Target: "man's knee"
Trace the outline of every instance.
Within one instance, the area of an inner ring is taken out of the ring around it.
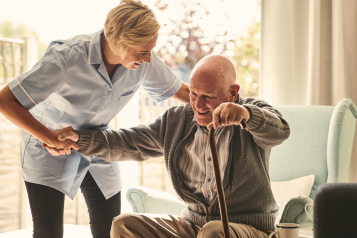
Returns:
[[[221,221],[211,221],[207,223],[206,223],[199,232],[197,236],[197,238],[215,237],[219,238],[220,237],[224,238],[224,233],[222,223]]]
[[[114,238],[120,237],[119,234],[123,234],[127,232],[129,230],[135,229],[135,227],[139,220],[141,220],[136,217],[135,213],[124,213],[114,218],[112,223],[111,232],[111,237]]]

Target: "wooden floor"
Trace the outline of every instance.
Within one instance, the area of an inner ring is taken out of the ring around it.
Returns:
[[[64,234],[63,238],[90,238],[92,237],[89,226],[73,225],[65,224],[64,227]],[[8,232],[0,234],[0,238],[32,238],[32,232],[33,232],[32,228],[26,228],[28,229],[23,229],[15,231]]]

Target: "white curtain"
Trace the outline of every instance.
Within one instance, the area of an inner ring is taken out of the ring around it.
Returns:
[[[260,83],[260,97],[273,104],[302,105],[335,105],[343,98],[351,98],[357,106],[357,0],[262,0],[261,56]],[[348,180],[352,182],[357,182],[357,134],[356,132]]]

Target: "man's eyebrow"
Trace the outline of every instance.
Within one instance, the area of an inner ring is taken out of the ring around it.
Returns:
[[[201,93],[203,96],[214,97],[216,96],[216,92],[203,92]]]
[[[215,93],[200,93],[199,96],[214,97],[215,97]],[[195,91],[189,88],[190,92],[196,93],[197,94]]]
[[[214,93],[210,94],[212,93],[203,93],[204,96],[213,97],[215,97],[215,94]]]

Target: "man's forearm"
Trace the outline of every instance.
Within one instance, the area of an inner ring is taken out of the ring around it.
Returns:
[[[290,133],[290,129],[288,123],[278,115],[269,110],[253,105],[244,105],[250,109],[251,115],[250,120],[248,121],[246,129],[252,134],[257,144],[262,148],[272,148],[272,147],[280,144],[289,137]]]
[[[89,156],[93,155],[110,162],[117,161],[143,161],[153,157],[163,156],[162,148],[158,147],[155,131],[144,125],[140,126],[131,128],[132,129],[106,130],[95,129],[87,130],[76,130],[79,136],[78,144],[79,148],[78,152],[85,155]]]

